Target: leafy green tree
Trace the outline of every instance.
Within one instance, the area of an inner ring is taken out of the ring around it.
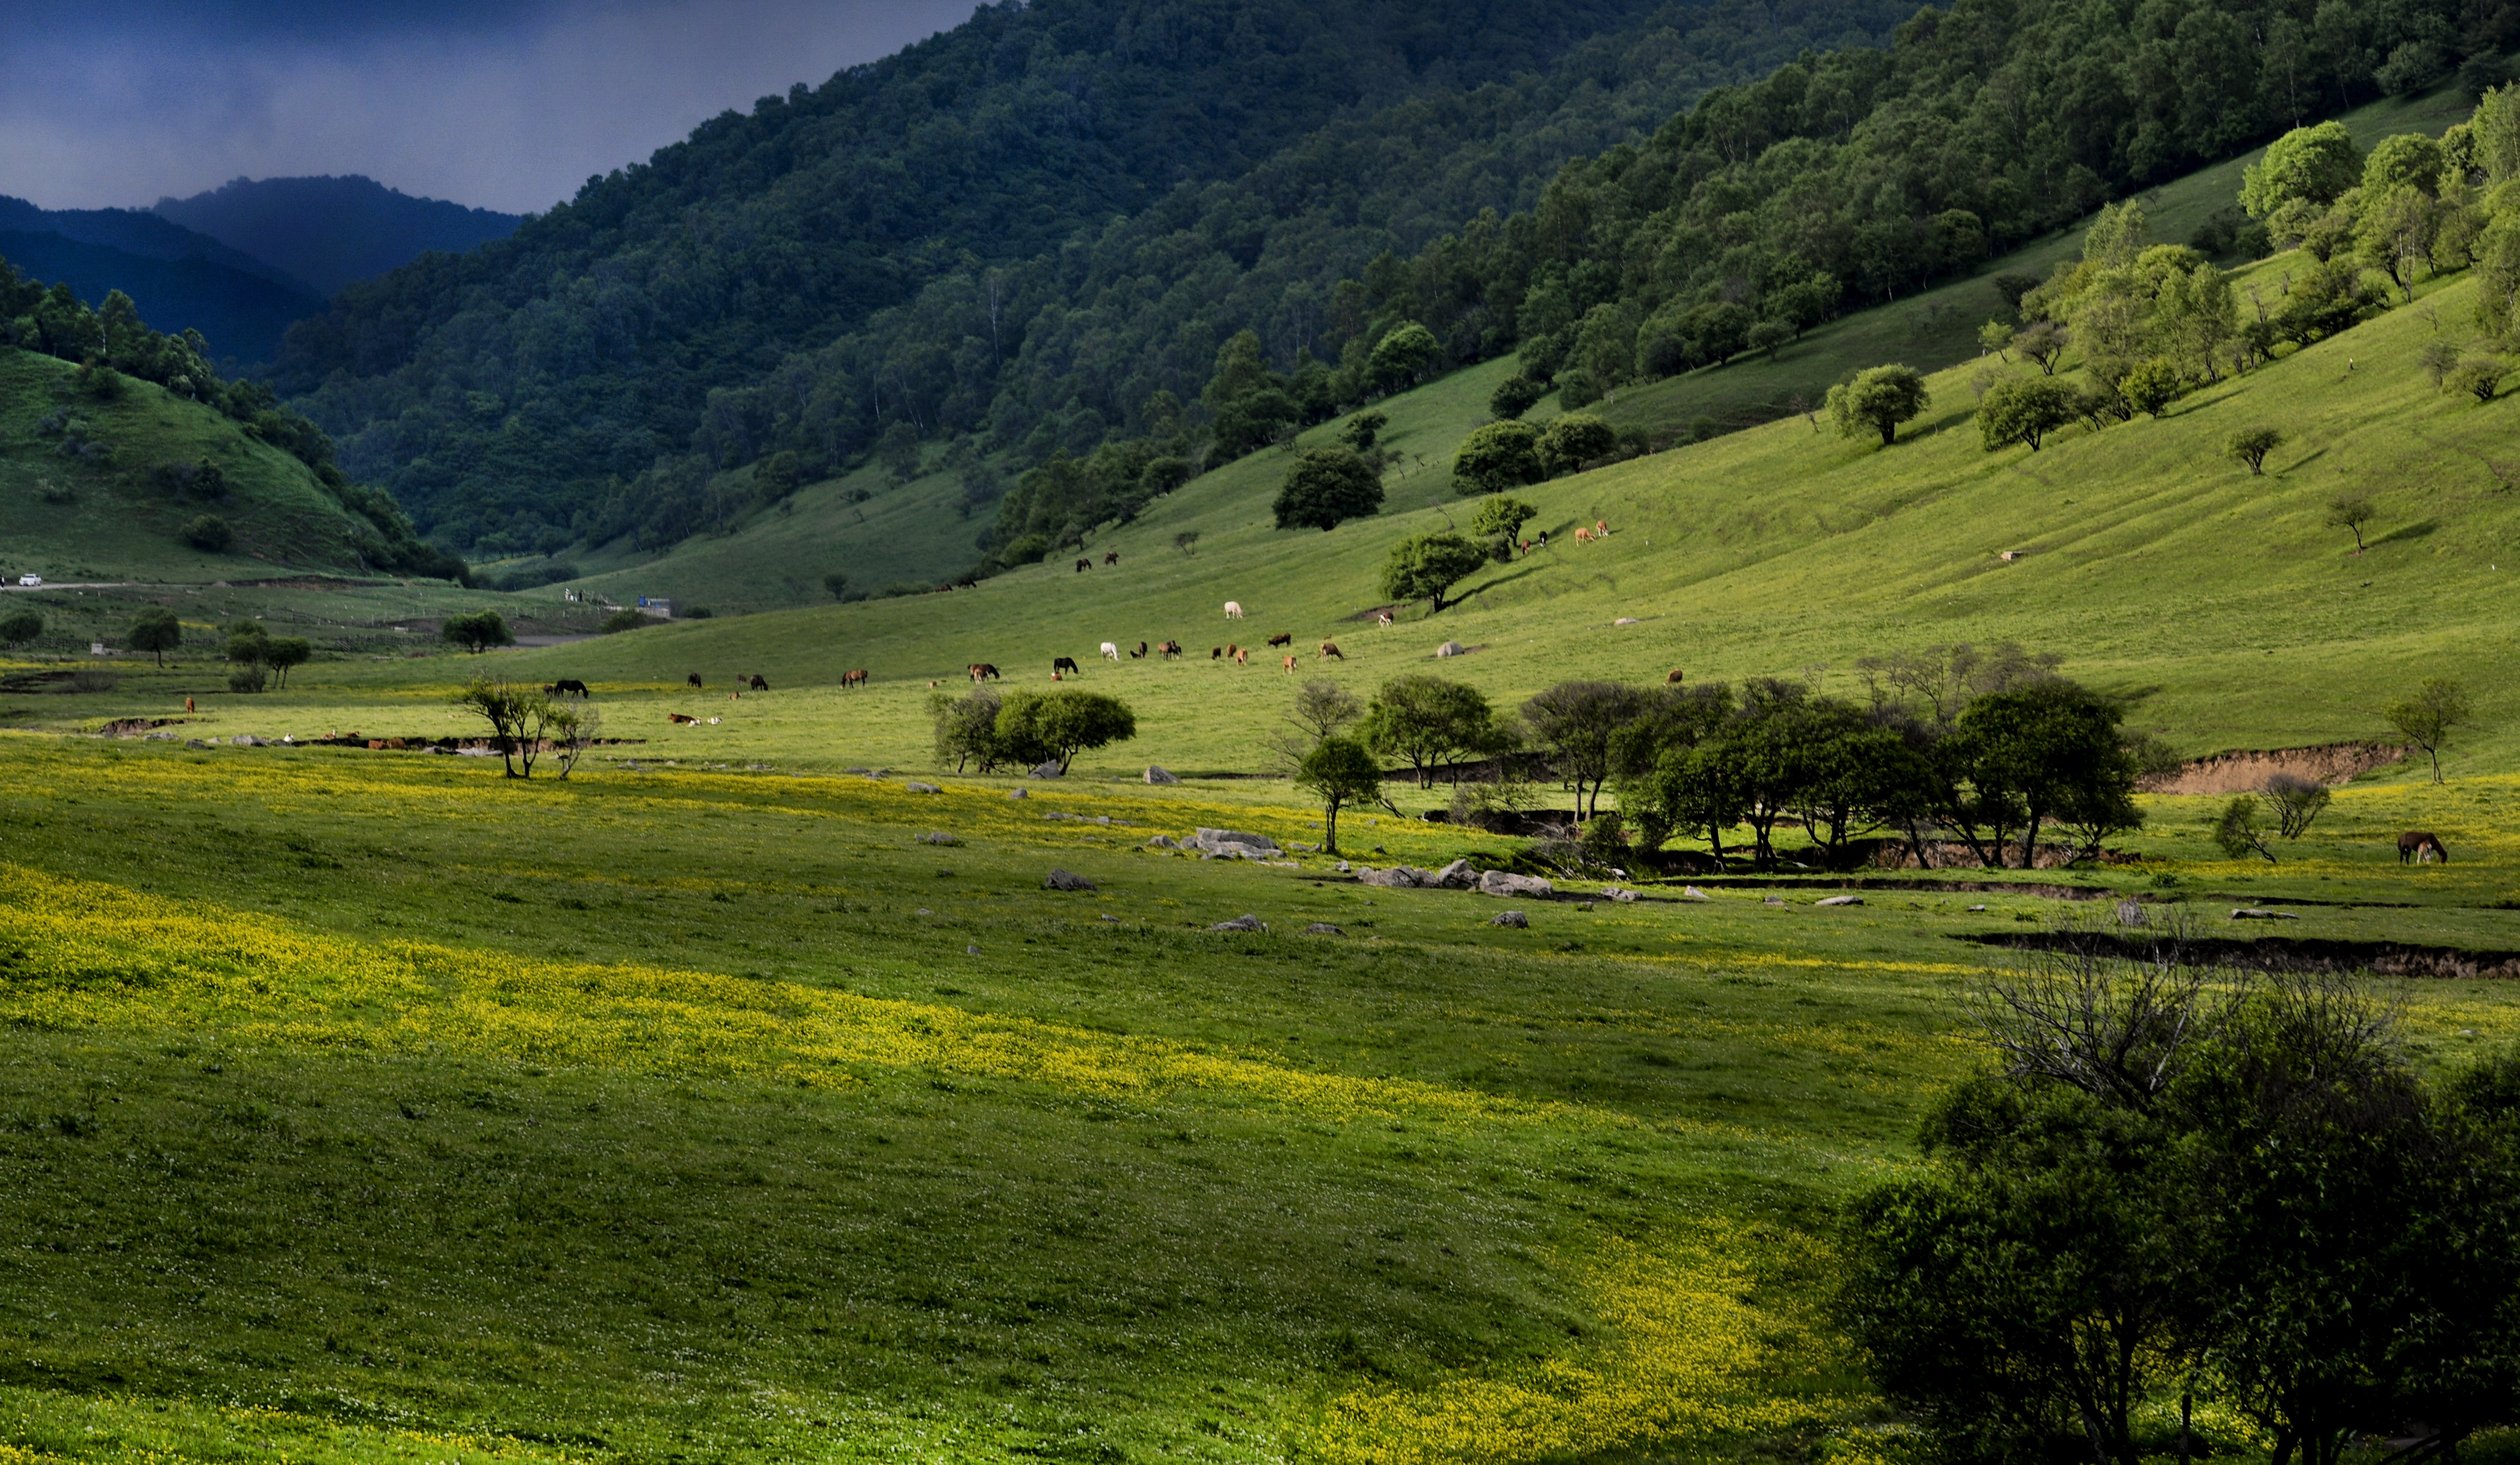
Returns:
[[[895,422],[885,429],[877,446],[876,458],[895,485],[908,483],[919,475],[922,466],[922,447],[919,430],[908,422]]]
[[[1990,320],[1981,327],[1978,333],[1978,341],[1981,357],[1990,354],[1998,355],[1999,360],[2008,360],[2007,353],[2015,333],[2014,328],[1995,320]]]
[[[43,634],[46,622],[40,612],[26,607],[20,607],[0,615],[0,643],[14,649],[31,643]]]
[[[2363,530],[2376,516],[2376,505],[2369,492],[2350,491],[2331,498],[2324,522],[2329,527],[2349,530],[2354,536],[2357,555],[2364,551]]]
[[[2133,802],[2136,761],[2117,733],[2122,712],[2113,702],[2059,678],[1975,697],[1935,749],[1934,810],[1991,868],[2005,866],[2009,836],[2019,834],[2019,868],[2035,868],[2041,829],[2051,819],[2105,833],[2140,823],[2140,814]]]
[[[2285,441],[2282,433],[2270,427],[2259,426],[2238,430],[2227,441],[2226,450],[2228,455],[2245,464],[2253,475],[2262,474],[2266,458]]]
[[[1382,593],[1396,599],[1429,599],[1431,615],[1447,607],[1446,592],[1488,560],[1486,550],[1456,533],[1433,533],[1405,539],[1391,549],[1381,578]]]
[[[1474,429],[1458,450],[1452,472],[1455,491],[1465,496],[1496,492],[1542,481],[1549,475],[1541,450],[1541,430],[1518,421],[1500,421]]]
[[[1381,776],[1379,764],[1363,743],[1346,737],[1331,735],[1324,738],[1301,760],[1294,782],[1322,801],[1325,812],[1326,837],[1324,853],[1337,855],[1337,817],[1342,807],[1372,803],[1379,796]]]
[[[277,675],[280,686],[285,688],[294,668],[310,661],[314,653],[311,642],[303,638],[270,638],[262,648],[261,663]]]
[[[597,625],[599,633],[608,635],[633,631],[656,624],[654,619],[636,607],[622,607],[608,615]]]
[[[2260,855],[2271,864],[2277,863],[2267,845],[2268,833],[2260,801],[2256,795],[2242,792],[2228,800],[2211,825],[2211,838],[2229,860],[2242,860],[2252,853]]]
[[[756,464],[753,476],[755,498],[764,505],[775,504],[792,495],[804,480],[800,456],[792,450],[784,450],[766,457]]]
[[[2046,435],[2074,422],[2080,413],[2079,392],[2069,383],[2049,376],[2002,380],[1990,388],[1979,406],[1978,422],[1985,451],[1993,452],[2015,443],[2024,444],[2038,452]]]
[[[1544,383],[1522,374],[1502,380],[1491,395],[1489,406],[1492,415],[1500,420],[1517,420],[1546,397],[1550,388]]]
[[[1376,389],[1387,392],[1402,390],[1425,380],[1439,363],[1443,352],[1439,340],[1423,326],[1414,321],[1403,323],[1388,333],[1374,345],[1369,361],[1369,375]]]
[[[205,514],[189,521],[179,532],[179,537],[187,544],[205,553],[223,554],[233,547],[236,537],[231,526],[221,517]]]
[[[1602,400],[1607,391],[1599,377],[1588,367],[1571,367],[1557,374],[1555,377],[1561,409],[1569,412],[1581,410]]]
[[[2411,695],[2389,703],[2382,714],[2387,722],[2413,746],[2427,755],[2436,784],[2444,782],[2438,756],[2456,731],[2473,721],[2473,703],[2461,684],[2453,679],[2427,678]]]
[[[2492,402],[2509,369],[2501,359],[2493,357],[2464,359],[2446,376],[2446,384],[2450,387],[2466,393],[2481,403]]]
[[[1830,387],[1825,403],[1841,436],[1854,438],[1877,431],[1885,448],[1894,442],[1898,426],[1921,414],[1930,404],[1930,395],[1921,374],[1902,364],[1864,369],[1850,380]]]
[[[2185,392],[2187,383],[2183,374],[2176,363],[2165,357],[2155,356],[2138,362],[2119,381],[2119,392],[2135,410],[2157,418]]]
[[[259,667],[267,664],[267,652],[271,644],[267,632],[259,622],[248,621],[232,627],[224,647],[225,660],[235,664]]]
[[[2332,793],[2326,786],[2315,780],[2288,774],[2277,774],[2270,777],[2262,796],[2277,821],[2277,833],[2286,840],[2297,840],[2305,835],[2316,820],[2332,803]]]
[[[1079,690],[1035,691],[1017,690],[1006,694],[996,720],[996,736],[1001,747],[1017,762],[1037,764],[1056,760],[1063,774],[1076,755],[1134,737],[1137,728],[1133,711],[1121,700],[1104,694]]]
[[[1522,525],[1537,515],[1538,511],[1533,506],[1507,495],[1501,494],[1484,499],[1473,518],[1472,533],[1484,538],[1501,538],[1508,542],[1515,540]]]
[[[1385,683],[1369,706],[1358,729],[1358,739],[1372,751],[1410,764],[1420,787],[1430,786],[1435,768],[1488,752],[1498,742],[1496,715],[1486,697],[1473,688],[1423,674],[1411,674]]]
[[[2055,365],[2071,341],[2070,331],[2059,322],[2042,319],[2031,323],[2011,338],[2011,348],[2039,366],[2044,375],[2052,375]]]
[[[848,580],[845,574],[834,572],[824,575],[822,583],[826,591],[835,601],[843,599],[848,586]]]
[[[2324,206],[2361,181],[2364,161],[2346,127],[2338,121],[2325,121],[2313,126],[2295,128],[2270,145],[2260,160],[2244,169],[2240,203],[2253,218],[2268,219],[2284,205],[2295,201]]]
[[[1002,698],[983,687],[960,697],[941,691],[930,693],[927,703],[933,729],[935,754],[940,764],[950,759],[959,774],[976,760],[980,774],[989,774],[1008,761],[1008,754],[997,736],[997,722],[1002,709]]]
[[[515,644],[514,634],[498,611],[486,610],[449,616],[441,624],[440,640],[477,655],[489,647]]]
[[[1344,520],[1371,516],[1379,511],[1384,496],[1379,466],[1346,446],[1305,449],[1283,483],[1274,506],[1276,527],[1331,529]]]
[[[133,649],[152,653],[158,665],[162,667],[165,652],[180,648],[183,639],[181,625],[174,612],[161,606],[142,610],[135,618],[126,636],[127,644]]]
[[[557,730],[565,741],[568,709],[534,687],[514,687],[503,680],[475,677],[450,700],[457,709],[471,712],[486,721],[501,755],[507,778],[530,778],[533,765]]]
[[[1546,689],[1524,702],[1522,715],[1534,737],[1551,751],[1559,774],[1573,784],[1579,818],[1597,811],[1600,791],[1614,771],[1614,746],[1620,731],[1645,713],[1645,698],[1637,688],[1601,681],[1568,681]],[[1588,783],[1592,791],[1589,810],[1585,796]]]
[[[1591,414],[1570,412],[1552,422],[1539,437],[1538,451],[1552,474],[1575,472],[1585,464],[1610,456],[1619,449],[1617,434],[1601,418]]]
[[[1339,440],[1360,455],[1372,452],[1381,429],[1389,423],[1388,414],[1375,410],[1354,413],[1341,427],[1338,436]]]

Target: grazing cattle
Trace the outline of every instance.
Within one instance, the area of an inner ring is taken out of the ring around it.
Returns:
[[[586,697],[591,695],[588,687],[584,682],[574,679],[560,679],[543,689],[547,695],[571,695]]]
[[[1159,654],[1164,657],[1177,657],[1183,654],[1183,647],[1177,641],[1167,640],[1159,644],[1157,648]]]
[[[1292,638],[1290,633],[1280,633],[1268,638],[1267,644],[1272,647],[1291,644]]]
[[[866,669],[856,669],[843,674],[840,685],[845,688],[867,685],[871,675]]]
[[[1119,649],[1115,643],[1105,642],[1101,644],[1100,654],[1105,658],[1117,663],[1121,658]]]
[[[733,701],[740,700],[742,693],[739,689],[739,691],[730,691],[728,700]]]
[[[1119,563],[1119,556],[1116,551],[1109,551],[1103,555],[1102,563],[1107,566]]]
[[[1226,618],[1238,620],[1243,618],[1243,610],[1238,601],[1229,600],[1224,606]]]
[[[1001,673],[992,663],[972,663],[967,669],[969,678],[975,684],[984,680],[1001,680]]]
[[[1211,654],[1212,661],[1219,660],[1223,658],[1225,654],[1225,647],[1212,647]]]
[[[1064,678],[1062,673],[1055,668],[1052,679],[1056,683],[1062,682]]]
[[[1595,537],[1591,530],[1579,525],[1574,531],[1574,538],[1579,543],[1592,543]]]
[[[748,680],[748,689],[759,691],[766,691],[770,688],[766,679],[758,674],[752,674]]]
[[[1605,520],[1597,519],[1594,529],[1594,535],[1596,539],[1605,539],[1610,535]]]
[[[1526,557],[1532,551],[1534,542],[1528,539],[1524,539],[1519,542],[1519,553]]]
[[[2401,864],[2424,864],[2436,859],[2441,863],[2449,863],[2450,858],[2445,847],[2435,834],[2427,831],[2406,831],[2398,837],[2399,856]]]
[[[194,698],[188,695],[185,699],[185,710],[188,714],[196,711]]]
[[[1089,570],[1092,566],[1092,559],[1080,557],[1075,562],[1075,568],[1077,572],[1083,572]]]
[[[701,677],[698,673],[695,672],[688,675],[687,682],[690,687],[696,689],[701,688],[704,685]]]
[[[1550,544],[1548,532],[1544,529],[1537,534],[1535,542],[1538,548],[1548,548]]]
[[[1054,673],[1073,673],[1081,675],[1081,669],[1073,658],[1064,655],[1054,658]]]
[[[1298,659],[1295,655],[1289,654],[1283,657],[1283,670],[1290,675],[1296,670]]]
[[[927,685],[930,689],[936,689],[941,684],[935,680],[931,680]]]
[[[1684,674],[1682,669],[1674,668],[1667,674],[1667,685],[1681,685],[1684,681]]]
[[[1319,656],[1324,659],[1329,659],[1334,658],[1344,660],[1343,654],[1338,646],[1332,641],[1325,640],[1320,644]]]
[[[670,723],[679,725],[696,724],[698,720],[694,716],[670,711],[667,715]]]
[[[1388,610],[1377,611],[1375,618],[1377,626],[1387,628],[1394,624],[1394,618],[1392,612]]]
[[[1247,665],[1247,650],[1236,647],[1229,646],[1229,651],[1233,660],[1238,665]]]

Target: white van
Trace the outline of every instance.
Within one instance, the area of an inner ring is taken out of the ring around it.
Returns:
[[[28,573],[21,576],[18,582],[20,586],[31,588],[40,587],[43,583],[42,577],[36,574]]]

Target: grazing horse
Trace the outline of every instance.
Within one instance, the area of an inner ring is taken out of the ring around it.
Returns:
[[[1130,653],[1131,659],[1142,659],[1148,653],[1148,644],[1142,640]]]
[[[1574,538],[1579,543],[1590,543],[1594,541],[1596,535],[1590,529],[1579,525],[1574,531]]]
[[[1224,656],[1226,652],[1224,647],[1212,647],[1211,656],[1211,661],[1221,660]]]
[[[1238,620],[1243,618],[1243,609],[1238,600],[1228,600],[1224,606],[1226,618]]]
[[[1684,680],[1683,670],[1679,668],[1674,668],[1667,674],[1667,685],[1681,685]]]
[[[1055,658],[1054,665],[1055,676],[1061,673],[1069,673],[1081,675],[1081,669],[1072,657],[1062,655]]]
[[[1105,566],[1116,565],[1119,561],[1119,556],[1116,551],[1108,551],[1104,555],[1102,561]]]
[[[561,679],[543,688],[546,695],[573,695],[586,698],[590,693],[586,684],[581,681],[573,679]]]
[[[976,684],[984,680],[1001,680],[1000,670],[990,663],[981,662],[969,664],[967,671],[971,681]]]
[[[871,675],[866,669],[856,669],[845,673],[841,679],[841,686],[845,688],[867,685]]]
[[[1247,650],[1238,647],[1229,646],[1229,651],[1233,660],[1238,665],[1247,665]]]
[[[1121,660],[1120,652],[1116,644],[1105,641],[1100,644],[1100,654],[1103,657],[1117,663]]]
[[[764,677],[756,673],[750,676],[748,680],[748,689],[759,691],[766,691],[770,689],[769,685]]]
[[[1287,654],[1283,659],[1283,670],[1290,675],[1297,669],[1298,658],[1292,654]]]
[[[188,714],[196,711],[194,698],[188,695],[185,700],[185,710]]]
[[[1291,644],[1292,638],[1290,633],[1280,633],[1268,638],[1267,644],[1272,647]]]
[[[680,725],[696,724],[699,721],[694,716],[677,712],[668,712],[669,723]]]
[[[1338,646],[1332,641],[1325,640],[1320,644],[1318,656],[1323,659],[1337,659],[1344,660],[1343,654]]]
[[[1075,568],[1077,572],[1083,572],[1092,568],[1092,562],[1090,558],[1080,557],[1075,562]]]
[[[695,672],[688,675],[687,682],[690,687],[696,689],[702,688],[703,683],[700,674]]]
[[[2398,837],[2399,856],[2401,864],[2425,864],[2436,858],[2445,865],[2450,861],[2446,848],[2435,834],[2428,831],[2406,831]]]
[[[1168,640],[1160,644],[1157,649],[1160,656],[1168,658],[1181,656],[1184,652],[1181,644],[1174,640]]]

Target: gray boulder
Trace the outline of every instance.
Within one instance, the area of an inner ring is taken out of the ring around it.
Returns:
[[[1709,901],[1713,898],[1692,885],[1684,887],[1682,899],[1692,901]]]
[[[1466,648],[1457,642],[1449,641],[1439,645],[1435,652],[1436,657],[1452,657],[1466,654]]]
[[[1089,878],[1058,868],[1054,868],[1045,880],[1045,888],[1062,891],[1094,891],[1099,887]]]
[[[1859,906],[1864,904],[1863,898],[1855,895],[1841,895],[1822,899],[1815,903],[1818,907],[1825,908],[1836,907]]]
[[[1027,777],[1038,778],[1056,778],[1063,776],[1063,770],[1056,760],[1051,760],[1030,770]]]
[[[1233,919],[1212,924],[1205,929],[1211,932],[1263,932],[1270,928],[1253,913],[1246,913]]]
[[[1508,910],[1491,918],[1490,925],[1521,929],[1528,927],[1529,923],[1523,911]]]
[[[1444,888],[1459,889],[1474,888],[1479,884],[1480,874],[1470,867],[1467,859],[1458,859],[1436,873],[1435,883]]]
[[[2141,905],[2135,900],[2125,900],[2118,903],[2115,910],[2116,920],[2124,927],[2141,927],[2147,924],[2146,916]]]
[[[1028,789],[1017,787],[1008,793],[1008,799],[1024,799],[1029,797]]]
[[[932,831],[916,835],[917,842],[945,846],[961,845],[962,841],[953,833],[941,831]]]
[[[213,745],[209,742],[196,738],[187,738],[185,742],[186,747],[196,749],[207,749]]]
[[[1379,869],[1367,867],[1358,869],[1358,879],[1365,884],[1396,889],[1432,888],[1438,881],[1434,871],[1402,866]]]
[[[2260,908],[2236,908],[2229,913],[2232,920],[2250,919],[2267,920],[2300,919],[2297,914]]]
[[[1270,836],[1231,829],[1199,827],[1187,843],[1188,847],[1223,853],[1231,847],[1274,856],[1280,848]]]
[[[1148,842],[1147,848],[1158,848],[1168,850],[1179,850],[1183,848],[1182,844],[1169,836],[1158,834],[1151,837]]]
[[[1163,768],[1156,766],[1148,766],[1144,773],[1144,781],[1150,785],[1172,785],[1181,783],[1180,778]]]
[[[942,791],[937,785],[917,781],[910,781],[905,784],[905,791],[916,794],[934,794]]]
[[[1553,884],[1547,879],[1521,875],[1500,870],[1489,870],[1477,876],[1477,887],[1482,894],[1498,897],[1529,897],[1546,899],[1553,897]]]
[[[1316,922],[1306,926],[1304,934],[1345,936],[1344,931],[1338,926],[1326,922]]]
[[[1601,892],[1602,897],[1611,901],[1632,903],[1640,899],[1639,893],[1633,890],[1613,886],[1604,888]]]

